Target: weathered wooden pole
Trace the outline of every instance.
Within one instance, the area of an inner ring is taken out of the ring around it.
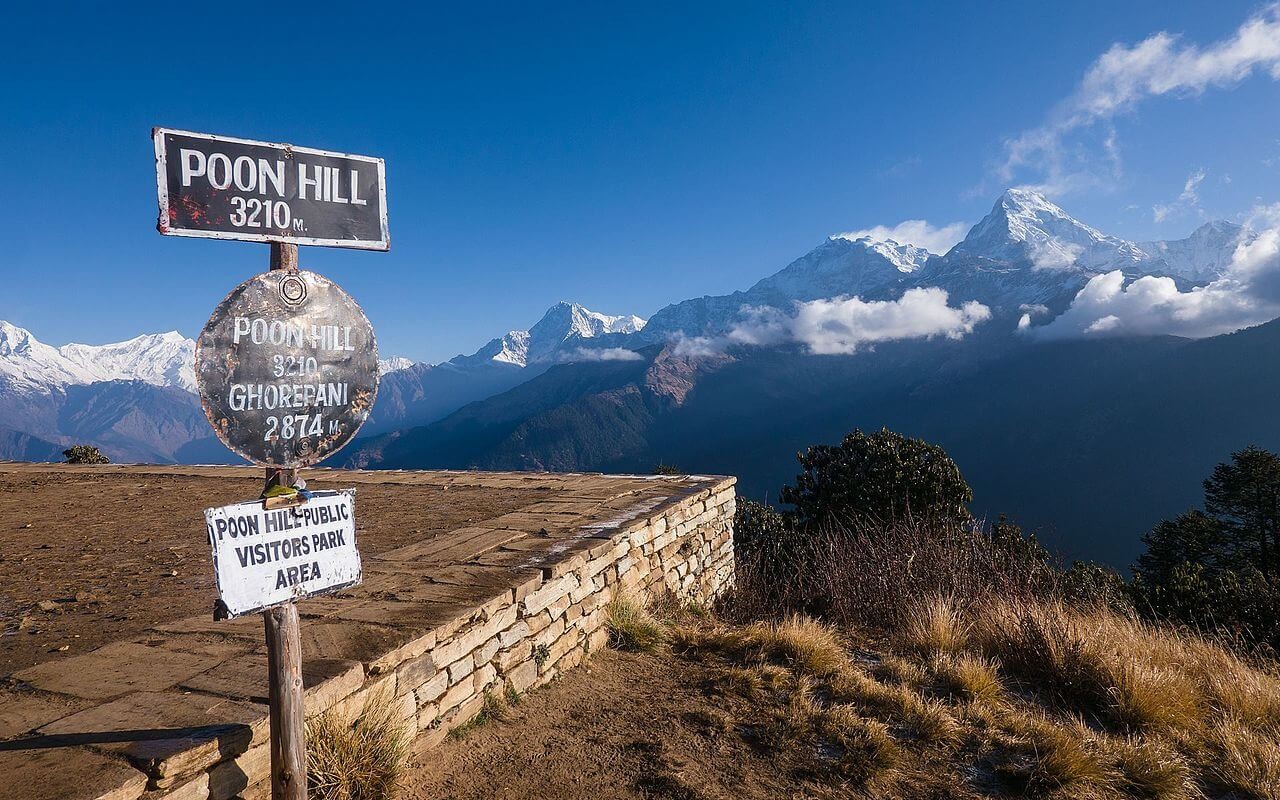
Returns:
[[[263,612],[266,642],[268,654],[272,800],[307,800],[307,782],[300,622],[296,603],[292,602]],[[270,270],[298,270],[298,246],[293,244],[273,242],[271,246]],[[267,467],[266,480],[268,485],[293,486],[297,470]]]

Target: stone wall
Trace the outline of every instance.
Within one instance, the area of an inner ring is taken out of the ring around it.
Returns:
[[[606,645],[608,605],[618,595],[645,601],[667,592],[683,600],[709,604],[734,584],[732,522],[735,500],[732,478],[701,478],[664,497],[652,497],[576,528],[570,536],[550,539],[544,547],[512,552],[480,563],[503,564],[511,578],[508,586],[495,586],[490,600],[421,631],[421,635],[362,664],[346,666],[308,686],[306,701],[308,716],[330,710],[348,719],[359,713],[368,698],[380,695],[392,699],[419,750],[435,746],[452,730],[471,720],[481,710],[486,692],[526,692],[553,680]],[[170,780],[152,778],[147,797],[175,800],[268,799],[270,757],[265,726],[239,755],[214,764],[192,777]]]

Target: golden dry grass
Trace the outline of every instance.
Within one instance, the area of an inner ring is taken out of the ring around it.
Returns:
[[[306,728],[308,767],[308,796],[314,800],[390,800],[396,796],[409,753],[409,736],[390,696],[384,693],[369,697],[357,718],[349,723],[329,711],[307,722]]]
[[[963,607],[935,598],[921,604],[902,630],[879,640],[853,640],[818,621],[804,617],[734,626],[707,619],[673,632],[674,648],[719,669],[713,688],[767,710],[759,731],[761,743],[796,763],[800,781],[825,774],[818,785],[830,788],[844,781],[863,795],[891,797],[908,787],[954,786],[957,796],[977,796],[998,787],[997,795],[1051,798],[1123,797],[1174,800],[1198,798],[1280,798],[1280,679],[1272,666],[1251,661],[1191,633],[1146,624],[1106,610],[1079,610],[1056,604],[992,601]]]
[[[928,655],[959,652],[968,644],[970,625],[951,598],[934,596],[922,600],[912,607],[897,636],[897,646],[904,650]]]
[[[637,652],[653,652],[668,641],[668,629],[640,604],[629,598],[618,596],[609,605],[606,624],[609,632],[609,644],[616,649]]]
[[[933,671],[940,688],[950,696],[973,702],[990,704],[999,702],[1003,698],[1005,690],[999,674],[999,662],[969,652],[954,655],[939,655],[933,662]]]
[[[1196,744],[1201,770],[1212,784],[1222,789],[1235,792],[1245,797],[1275,800],[1280,797],[1280,741],[1259,730],[1249,727],[1235,719],[1227,718],[1216,722]]]
[[[1130,795],[1151,800],[1188,800],[1199,795],[1191,780],[1191,770],[1185,758],[1174,748],[1159,739],[1128,738],[1113,745],[1112,750],[1120,775],[1120,787]]]

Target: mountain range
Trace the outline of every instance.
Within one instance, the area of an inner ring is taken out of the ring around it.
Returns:
[[[1263,410],[1279,386],[1280,322],[1197,341],[1168,336],[1111,336],[1049,341],[1025,333],[1062,315],[1092,279],[1117,271],[1128,282],[1147,276],[1166,278],[1183,293],[1218,282],[1258,233],[1225,220],[1205,223],[1184,240],[1129,242],[1083,224],[1037,192],[1006,190],[963,240],[942,255],[893,240],[839,233],[745,290],[675,302],[648,318],[603,315],[569,302],[557,303],[532,327],[498,336],[474,352],[435,365],[387,359],[376,405],[361,437],[332,461],[354,466],[648,471],[661,461],[691,471],[737,473],[743,494],[766,499],[794,475],[796,451],[812,443],[837,441],[850,428],[888,426],[944,444],[974,486],[979,513],[1006,512],[1069,552],[1126,564],[1143,530],[1196,501],[1199,479],[1234,449],[1252,443],[1280,449],[1280,432]],[[143,336],[116,345],[48,347],[20,328],[0,322],[0,458],[52,458],[69,441],[98,443],[116,460],[223,461],[235,459],[213,440],[191,389],[192,342],[175,333]]]

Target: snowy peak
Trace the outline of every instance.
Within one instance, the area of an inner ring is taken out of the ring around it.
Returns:
[[[501,337],[492,340],[474,354],[453,359],[450,363],[459,366],[477,362],[494,362],[524,367],[534,363],[554,362],[563,349],[580,347],[582,341],[610,334],[629,334],[638,332],[644,328],[646,320],[634,315],[611,316],[592,311],[576,303],[563,301],[551,307],[536,324],[527,330],[514,330]]]
[[[1045,269],[1078,269],[1097,271],[1125,268],[1149,259],[1149,255],[1133,243],[1103,233],[1075,219],[1040,193],[1033,190],[1010,188],[999,197],[991,210],[948,255],[975,256]]]
[[[175,332],[139,336],[123,342],[101,345],[70,344],[57,348],[41,343],[29,331],[0,320],[0,374],[15,386],[46,391],[67,386],[115,380],[139,380],[159,386],[175,386],[194,392],[194,342]]]
[[[828,238],[833,241],[849,241],[862,248],[870,254],[878,256],[893,265],[900,273],[911,273],[920,269],[932,254],[924,248],[907,243],[901,244],[892,239],[877,240],[869,236],[852,238],[850,234],[837,234]]]
[[[392,358],[380,359],[378,361],[380,375],[384,375],[411,367],[414,363],[412,360],[404,357],[390,357]]]
[[[1139,244],[1142,249],[1163,263],[1162,272],[1189,280],[1194,283],[1204,283],[1220,276],[1230,264],[1238,245],[1251,243],[1257,236],[1256,232],[1236,224],[1225,221],[1213,221],[1200,226],[1186,239],[1148,242]]]
[[[59,353],[68,360],[96,376],[96,380],[139,380],[159,386],[176,386],[191,392],[195,392],[194,365],[195,342],[176,332],[143,335],[121,342],[96,346],[72,343],[59,348]]]
[[[611,316],[591,311],[576,303],[562,301],[549,309],[540,321],[527,331],[526,363],[551,359],[567,344],[611,333],[625,334],[637,332],[644,327],[646,321],[633,315]]]
[[[756,283],[745,294],[754,302],[807,301],[841,295],[879,299],[923,267],[932,254],[922,248],[889,240],[876,240],[869,237],[852,238],[842,235],[837,235],[776,273]]]
[[[48,391],[52,388],[91,382],[92,376],[89,372],[69,361],[56,349],[40,342],[27,330],[0,320],[0,378],[4,378],[6,383],[22,389]]]

